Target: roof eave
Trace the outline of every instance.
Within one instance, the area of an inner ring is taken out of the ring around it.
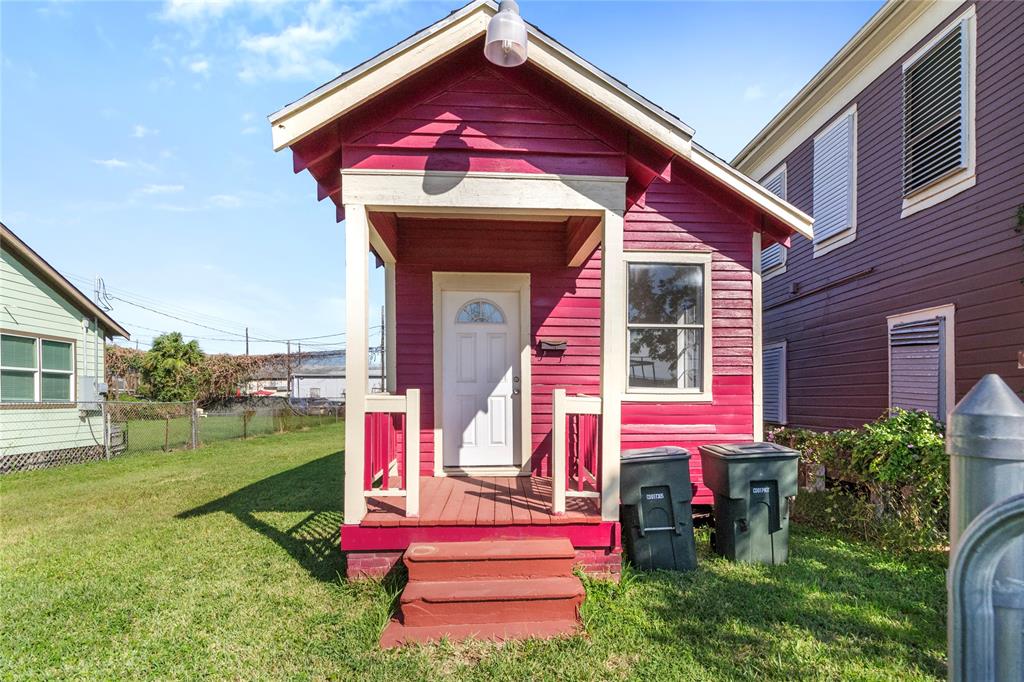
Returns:
[[[0,235],[13,255],[34,271],[48,284],[56,289],[82,313],[97,320],[104,329],[106,338],[117,336],[130,339],[129,332],[109,316],[76,287],[72,284],[51,265],[16,235],[4,224],[0,222]]]

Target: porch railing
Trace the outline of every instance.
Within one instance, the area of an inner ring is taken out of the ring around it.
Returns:
[[[553,393],[552,464],[552,514],[560,514],[566,511],[566,497],[589,497],[600,498],[601,462],[601,398],[591,396],[567,396],[565,389],[556,389]]]
[[[377,394],[367,395],[365,400],[364,473],[363,489],[365,497],[402,496],[406,498],[406,516],[419,516],[420,402],[420,389],[409,389],[405,395]]]

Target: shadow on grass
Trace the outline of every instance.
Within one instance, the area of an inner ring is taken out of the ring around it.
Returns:
[[[316,579],[326,582],[332,582],[345,575],[345,563],[339,548],[339,530],[342,522],[344,473],[343,451],[339,451],[248,485],[230,494],[179,514],[177,518],[188,519],[219,512],[231,514],[248,527],[274,541]],[[307,512],[298,522],[283,530],[260,518],[262,514]]]
[[[652,639],[666,645],[686,643],[714,677],[729,678],[740,669],[774,673],[795,679],[810,672],[800,668],[800,657],[789,657],[794,641],[812,642],[830,652],[826,658],[865,665],[868,670],[898,669],[941,678],[945,677],[945,595],[942,566],[931,557],[894,557],[858,544],[837,542],[833,538],[802,533],[797,536],[798,550],[787,565],[774,567],[740,566],[704,555],[699,570],[689,574],[661,572],[642,574],[637,578],[647,596],[647,606],[664,626],[648,633]]]

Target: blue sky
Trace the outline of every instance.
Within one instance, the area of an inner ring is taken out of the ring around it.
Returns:
[[[113,317],[128,327],[143,349],[159,331],[180,330],[211,352],[243,352],[241,334],[247,325],[254,338],[275,340],[336,334],[344,329],[343,233],[329,201],[317,203],[311,177],[292,174],[290,152],[273,153],[265,116],[325,81],[447,14],[462,3],[389,1],[354,3],[320,0],[313,2],[165,2],[7,2],[0,4],[0,117],[0,219],[87,293],[94,275],[102,275],[114,302]],[[882,4],[880,0],[857,2],[548,2],[521,0],[523,16],[578,53],[694,126],[698,142],[730,159]],[[339,347],[344,336],[304,341],[303,349]],[[282,344],[252,342],[252,352],[283,351]],[[379,271],[374,278],[374,307],[382,302]]]

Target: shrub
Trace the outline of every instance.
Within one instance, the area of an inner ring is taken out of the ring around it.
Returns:
[[[824,466],[829,488],[823,493],[806,495],[797,502],[795,517],[811,524],[840,529],[883,544],[913,547],[932,547],[948,540],[949,483],[948,458],[945,453],[943,426],[927,413],[898,409],[859,429],[824,432],[782,428],[769,432],[769,439],[802,451],[802,466],[813,468]]]

